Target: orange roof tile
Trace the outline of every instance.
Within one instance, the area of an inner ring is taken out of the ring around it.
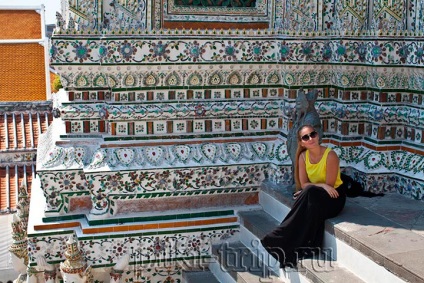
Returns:
[[[0,27],[8,27],[0,29],[0,39],[41,39],[41,15],[33,10],[0,10]]]
[[[46,100],[46,85],[45,74],[44,47],[36,42],[35,44],[0,44],[0,101],[29,101]]]

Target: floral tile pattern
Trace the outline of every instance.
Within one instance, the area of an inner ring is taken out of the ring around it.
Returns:
[[[344,36],[340,39],[325,39],[312,37],[306,41],[295,37],[280,40],[278,33],[272,41],[268,35],[256,35],[262,38],[260,42],[256,39],[248,40],[239,35],[227,35],[228,39],[211,41],[202,39],[192,41],[188,39],[182,40],[170,35],[163,35],[163,39],[153,40],[148,38],[144,39],[118,39],[104,40],[56,38],[53,42],[51,54],[51,64],[59,66],[64,63],[71,65],[84,63],[113,65],[122,63],[133,64],[145,63],[153,66],[159,62],[170,63],[182,63],[191,59],[190,46],[196,45],[202,51],[196,59],[196,63],[212,63],[219,64],[223,62],[245,63],[266,62],[272,64],[278,62],[302,64],[309,64],[348,63],[352,65],[379,66],[422,66],[424,62],[424,56],[422,44],[406,37],[399,41],[393,41],[389,38],[379,38],[373,39]],[[195,70],[187,76],[186,85],[203,85],[211,80],[204,80],[200,73]],[[139,85],[136,74],[127,73],[122,78],[122,84],[128,87]],[[74,78],[74,85],[81,87],[87,86],[91,80],[81,72]],[[144,80],[144,85],[155,85],[160,79],[155,74],[147,73]],[[263,80],[260,73],[252,72],[247,78],[248,84],[257,84]],[[75,53],[83,51],[74,49],[75,44],[84,47],[85,56],[81,59],[75,57]],[[374,77],[376,85],[382,88],[387,84],[383,77]],[[168,76],[168,86],[171,79],[175,83],[182,81],[178,73],[171,72],[173,79]],[[234,77],[230,75],[227,83],[234,84],[239,84],[240,76]],[[99,51],[105,45],[111,51],[101,58]],[[348,85],[352,81],[342,75],[340,79],[342,85]],[[216,74],[212,73],[211,81],[223,83]],[[126,48],[132,50],[130,54],[121,52]],[[290,85],[291,79],[288,75],[284,81]],[[302,80],[307,83],[312,77],[303,77]],[[160,47],[161,52],[156,55],[156,51]],[[134,78],[129,80],[128,75]],[[270,76],[270,82],[274,81]],[[361,83],[360,79],[356,83]]]
[[[128,254],[130,257],[130,265],[140,265],[147,263],[171,262],[174,260],[180,260],[204,257],[211,257],[212,245],[238,236],[239,230],[238,225],[228,226],[203,228],[199,228],[195,230],[185,230],[161,232],[157,233],[138,233],[123,235],[86,237],[79,236],[79,246],[84,252],[85,258],[88,264],[95,268],[97,266],[113,266],[121,256]],[[64,233],[58,233],[54,235],[43,234],[37,235],[29,235],[29,246],[28,248],[30,264],[35,265],[37,261],[37,256],[44,256],[48,262],[56,263],[64,260],[64,253],[67,239],[74,233],[71,230]]]
[[[424,200],[424,46],[422,40],[424,26],[422,1],[377,1],[353,0],[329,1],[275,0],[225,3],[217,1],[142,0],[132,1],[80,1],[68,1],[68,15],[57,15],[57,27],[51,42],[50,63],[60,75],[64,91],[54,98],[55,118],[61,120],[48,130],[55,138],[44,138],[38,154],[37,170],[46,202],[45,216],[60,219],[71,219],[78,204],[85,205],[85,213],[97,221],[116,220],[123,206],[138,203],[156,203],[187,198],[203,200],[257,195],[264,180],[286,185],[292,184],[293,172],[285,140],[293,124],[293,115],[299,88],[318,91],[318,98],[314,101],[325,134],[323,138],[339,155],[343,170],[347,170],[369,190],[375,192],[397,192],[418,200]],[[125,253],[130,256],[130,268],[120,275],[125,282],[182,282],[182,271],[175,262],[199,258],[210,258],[212,244],[237,239],[240,228],[235,219],[227,223],[181,227],[165,230],[134,230],[130,233],[111,232],[87,234],[81,229],[30,233],[28,251],[31,266],[36,266],[39,254],[55,265],[63,260],[67,237],[74,233],[89,265],[109,270]],[[175,26],[196,27],[192,29],[174,29]]]

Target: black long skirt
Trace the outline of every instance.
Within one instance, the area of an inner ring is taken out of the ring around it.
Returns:
[[[331,198],[327,192],[322,188],[317,186],[311,186],[303,190],[296,200],[291,210],[279,226],[274,230],[265,236],[261,241],[262,244],[268,252],[280,262],[280,267],[295,267],[302,254],[313,249],[319,250],[322,245],[324,232],[325,220],[337,216],[342,210],[346,201],[346,188],[342,184],[337,190],[339,194],[339,198]]]

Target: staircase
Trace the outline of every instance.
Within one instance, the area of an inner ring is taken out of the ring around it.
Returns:
[[[422,256],[424,249],[424,242],[423,221],[424,209],[421,202],[409,199],[397,194],[389,194],[385,196],[371,199],[359,197],[354,199],[348,198],[344,211],[337,217],[326,221],[323,254],[310,258],[301,260],[298,270],[279,269],[278,264],[265,250],[258,240],[279,224],[287,213],[293,201],[289,192],[270,183],[265,183],[259,195],[261,209],[256,209],[238,212],[240,223],[240,241],[213,247],[215,261],[209,265],[210,270],[216,277],[218,281],[197,281],[201,282],[221,282],[225,283],[236,282],[292,282],[355,283],[359,282],[380,283],[424,282],[424,260]]]

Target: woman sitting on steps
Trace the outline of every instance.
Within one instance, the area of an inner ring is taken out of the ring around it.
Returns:
[[[339,159],[336,153],[330,149],[320,145],[318,134],[313,127],[309,125],[305,125],[300,128],[298,132],[298,146],[296,154],[295,178],[296,186],[296,191],[294,194],[295,202],[292,208],[281,224],[273,231],[266,235],[261,241],[266,250],[280,262],[280,267],[297,267],[298,260],[307,252],[321,247],[323,241],[324,227],[325,220],[336,216],[341,212],[345,204],[346,198],[346,189],[340,177]]]

